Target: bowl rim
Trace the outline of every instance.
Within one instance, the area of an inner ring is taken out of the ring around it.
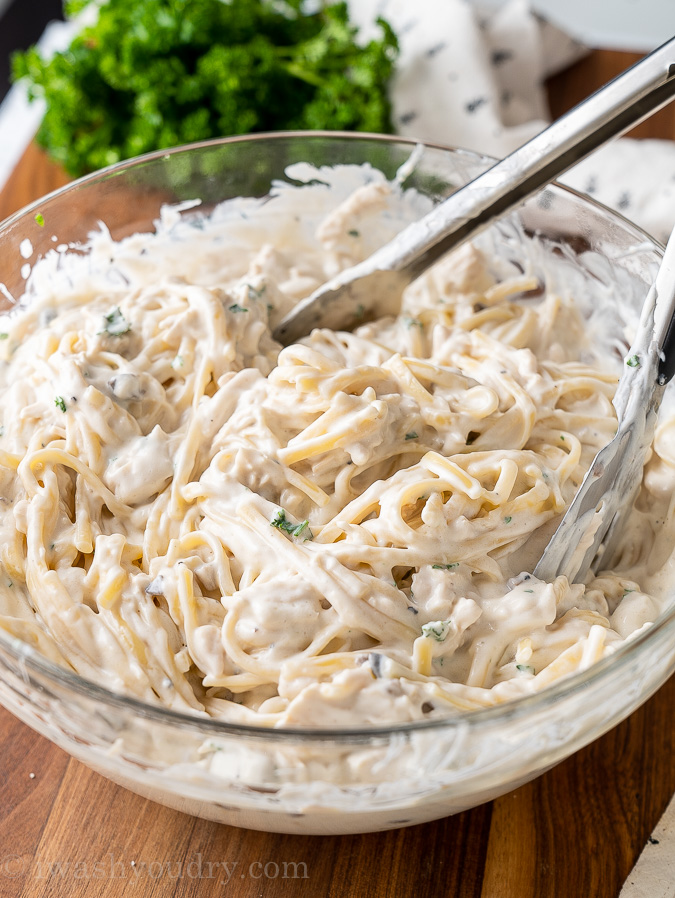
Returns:
[[[583,670],[567,675],[539,691],[479,708],[425,720],[353,727],[293,727],[229,722],[197,712],[178,711],[117,692],[50,661],[29,644],[0,630],[0,652],[5,651],[19,664],[74,692],[120,710],[133,711],[138,717],[189,730],[199,730],[211,737],[236,735],[276,741],[326,741],[348,743],[386,739],[392,736],[449,729],[488,727],[496,723],[520,721],[533,711],[543,711],[613,676],[616,668],[638,655],[642,647],[675,629],[675,602],[652,622],[630,637],[610,654]],[[238,143],[269,142],[304,139],[323,139],[376,142],[409,146],[411,150],[418,146],[462,156],[489,164],[495,162],[494,158],[468,149],[406,137],[365,132],[321,131],[280,131],[217,138],[154,151],[119,162],[78,178],[24,206],[0,222],[0,235],[38,210],[47,202],[145,163],[197,150]],[[658,240],[621,214],[576,189],[555,181],[551,185],[593,207],[661,255],[664,247]]]

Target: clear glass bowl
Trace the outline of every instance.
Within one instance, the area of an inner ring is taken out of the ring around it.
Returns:
[[[506,704],[441,720],[347,731],[254,728],[177,713],[127,698],[51,664],[24,643],[0,634],[0,701],[18,717],[78,759],[118,783],[166,805],[210,819],[248,828],[295,833],[340,833],[374,831],[432,820],[480,804],[532,779],[617,724],[646,700],[675,669],[675,606],[647,630],[586,672],[569,677],[543,692]],[[368,162],[392,177],[414,148],[411,142],[387,137],[311,133],[226,139],[149,155],[84,178],[22,210],[0,226],[0,282],[16,297],[23,293],[21,242],[29,239],[37,256],[60,244],[82,243],[102,219],[117,238],[138,230],[152,230],[162,204],[200,198],[206,206],[234,196],[265,196],[273,179],[284,179],[286,166],[299,160],[325,164]],[[608,340],[622,345],[624,327],[640,306],[663,253],[661,247],[628,221],[570,190],[553,185],[482,238],[491,250],[516,268],[525,253],[534,260],[550,285],[587,296],[587,316],[600,321]],[[406,183],[438,201],[485,168],[490,160],[467,152],[428,146]],[[44,228],[35,221],[38,212],[45,218]]]

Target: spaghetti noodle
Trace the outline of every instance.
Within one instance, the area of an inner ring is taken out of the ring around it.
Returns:
[[[373,172],[349,168],[325,184],[277,188],[275,202],[236,201],[190,223],[167,209],[158,233],[113,242],[105,230],[92,236],[89,256],[55,253],[35,266],[22,305],[5,320],[0,378],[0,626],[61,664],[120,692],[173,708],[267,726],[356,724],[410,720],[493,704],[545,686],[607,654],[658,614],[659,602],[638,585],[658,533],[671,532],[674,462],[662,427],[645,480],[650,506],[626,537],[625,568],[582,584],[542,583],[527,576],[598,449],[610,440],[617,426],[612,399],[618,376],[608,363],[588,361],[588,340],[573,301],[551,294],[525,302],[521,297],[538,283],[526,274],[496,281],[482,252],[471,246],[452,254],[408,290],[401,316],[363,325],[354,334],[319,331],[280,352],[270,328],[289,307],[338,270],[361,259],[421,209],[423,202]]]

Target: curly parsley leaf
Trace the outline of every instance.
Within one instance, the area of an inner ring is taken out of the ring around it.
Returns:
[[[66,50],[46,60],[35,46],[13,57],[13,79],[26,78],[30,98],[44,97],[48,108],[38,134],[38,142],[74,176],[148,151],[223,135],[307,128],[380,132],[393,130],[387,88],[399,49],[396,36],[386,21],[377,19],[381,37],[359,45],[357,28],[350,22],[346,2],[338,2],[313,12],[306,0],[238,0],[234,3],[215,0],[109,0],[98,9],[96,22],[84,28]],[[73,0],[65,5],[68,16],[76,15],[88,4],[82,0]]]

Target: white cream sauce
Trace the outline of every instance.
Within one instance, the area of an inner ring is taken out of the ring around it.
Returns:
[[[167,209],[156,235],[139,234],[115,244],[105,231],[92,236],[90,256],[55,251],[34,266],[20,308],[5,320],[0,375],[0,626],[59,663],[125,694],[178,709],[264,725],[346,725],[412,720],[495,704],[543,687],[602,658],[655,619],[669,599],[674,577],[674,420],[661,424],[616,570],[575,586],[560,578],[550,585],[520,574],[532,568],[595,455],[617,429],[612,400],[618,377],[609,362],[596,361],[574,301],[548,293],[536,301],[517,298],[536,285],[528,275],[497,282],[488,260],[474,246],[458,250],[408,289],[400,317],[368,324],[351,335],[320,331],[281,351],[270,330],[291,306],[336,272],[362,259],[426,209],[428,202],[369,169],[294,167],[293,178],[325,182],[300,188],[277,185],[274,201],[241,200],[225,204],[196,226]]]

